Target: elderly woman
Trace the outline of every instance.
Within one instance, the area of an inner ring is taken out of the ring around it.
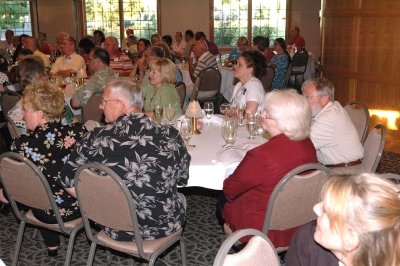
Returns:
[[[312,266],[323,265],[369,266],[388,265],[400,265],[400,201],[399,190],[392,182],[373,174],[366,173],[356,176],[342,176],[329,179],[322,190],[322,202],[315,205],[314,210],[318,217],[317,224],[310,223],[300,228],[294,237],[287,255],[287,265],[308,265]]]
[[[230,102],[232,107],[238,108],[245,107],[247,114],[253,114],[259,111],[261,112],[262,105],[262,101],[264,96],[264,89],[262,84],[260,80],[266,72],[266,67],[265,60],[262,54],[256,51],[244,51],[238,59],[238,63],[235,67],[235,78],[238,78],[240,81],[235,85],[233,94]]]
[[[286,50],[286,44],[284,39],[282,38],[277,38],[274,42],[274,50],[276,53],[271,59],[269,63],[270,66],[274,67],[275,71],[275,73],[272,84],[272,88],[285,88],[286,79],[286,75],[288,70],[289,60],[289,56]]]
[[[223,182],[223,196],[218,199],[217,206],[217,216],[222,224],[223,221],[233,231],[248,228],[262,229],[269,198],[277,183],[289,172],[300,165],[317,162],[315,149],[309,137],[311,122],[311,110],[306,100],[294,90],[275,90],[265,95],[265,109],[262,114],[262,127],[272,136],[269,141],[249,151],[233,173]],[[275,231],[267,234],[276,247],[284,243],[288,243],[294,231],[290,229],[283,231]],[[249,239],[244,237],[243,242]]]
[[[60,123],[64,112],[64,96],[62,91],[45,81],[41,81],[30,85],[25,89],[23,97],[23,113],[27,128],[31,133],[26,136],[22,136],[13,143],[11,150],[20,153],[35,164],[42,172],[48,181],[57,205],[60,209],[60,214],[64,221],[67,221],[78,218],[80,215],[76,199],[72,197],[54,182],[59,173],[63,165],[67,160],[70,153],[73,149],[76,142],[80,140],[84,128],[78,125],[64,126]],[[49,256],[53,256],[57,255],[57,248],[59,244],[58,234],[41,228],[41,232],[48,249]],[[37,219],[45,223],[56,223],[54,214],[49,210],[32,209],[33,212]]]
[[[242,36],[238,38],[237,43],[237,47],[235,48],[229,53],[228,58],[231,59],[235,58],[239,58],[242,52],[249,50],[250,46],[249,42],[247,38],[243,36]]]
[[[156,105],[160,105],[165,107],[171,104],[175,107],[175,114],[181,114],[182,112],[180,102],[180,98],[178,94],[176,89],[173,84],[176,82],[176,68],[172,61],[168,59],[164,58],[159,58],[152,60],[149,64],[150,70],[149,79],[151,84],[143,88],[143,94],[145,102],[144,106],[144,110],[147,115],[153,116]]]

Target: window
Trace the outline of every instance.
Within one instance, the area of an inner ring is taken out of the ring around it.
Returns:
[[[119,39],[126,28],[132,28],[137,36],[150,39],[151,35],[157,32],[157,0],[122,0],[124,1],[116,0],[85,0],[86,16],[86,28],[87,34],[93,34],[93,30],[102,30],[106,36],[113,36]]]
[[[249,40],[256,35],[261,35],[269,37],[272,40],[279,37],[285,37],[286,23],[286,0],[214,0],[214,39],[217,45],[228,46],[236,46],[236,42],[239,36],[246,36]],[[251,18],[249,22],[249,17]]]
[[[13,30],[15,35],[19,35],[23,34],[32,35],[31,19],[30,10],[30,6],[29,1],[0,1],[0,39],[5,41],[5,31],[8,29]]]

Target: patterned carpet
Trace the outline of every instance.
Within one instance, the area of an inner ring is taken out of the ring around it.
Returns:
[[[181,191],[186,195],[188,205],[187,222],[184,233],[184,240],[186,245],[188,265],[212,265],[214,259],[220,246],[225,238],[221,229],[217,223],[214,213],[216,200],[219,192],[196,188],[186,188]],[[18,265],[63,265],[66,251],[66,240],[62,245],[59,252],[59,256],[55,258],[49,258],[42,240],[39,233],[35,240],[32,238],[33,232],[33,228],[27,228],[21,251]],[[18,223],[11,211],[8,215],[0,215],[0,257],[7,265],[11,265],[16,236],[18,229]],[[78,234],[74,249],[71,265],[85,265],[89,250],[89,244],[83,231]],[[377,172],[384,173],[390,172],[400,174],[400,154],[390,153],[384,153],[379,167]],[[175,246],[171,251],[161,258],[168,265],[181,265],[180,252],[179,246]],[[98,248],[96,254],[94,265],[107,265],[106,253],[104,249]],[[125,257],[113,255],[112,260],[112,265],[128,265],[133,261]],[[134,265],[141,265],[140,261],[135,261]]]

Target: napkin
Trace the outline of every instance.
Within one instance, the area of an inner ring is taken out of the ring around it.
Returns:
[[[242,144],[224,147],[220,149],[217,153],[217,160],[224,165],[228,165],[236,162],[240,162],[244,157],[247,152],[248,151],[258,146],[260,144],[252,143],[244,143]]]
[[[223,121],[223,118],[219,117],[220,116],[213,115],[209,120],[205,117],[202,119],[204,123],[208,123],[208,122],[213,125],[221,125]]]

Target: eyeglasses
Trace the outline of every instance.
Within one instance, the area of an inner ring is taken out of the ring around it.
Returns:
[[[90,57],[86,60],[89,62],[94,61],[92,60],[97,59],[97,57],[94,57],[90,58]]]
[[[314,97],[319,96],[321,96],[317,94],[309,95],[305,95],[303,94],[304,97],[308,100],[308,99],[312,99]]]
[[[118,99],[113,99],[105,100],[107,99],[102,99],[100,103],[102,104],[100,105],[105,105],[109,102],[116,101],[121,101]]]

